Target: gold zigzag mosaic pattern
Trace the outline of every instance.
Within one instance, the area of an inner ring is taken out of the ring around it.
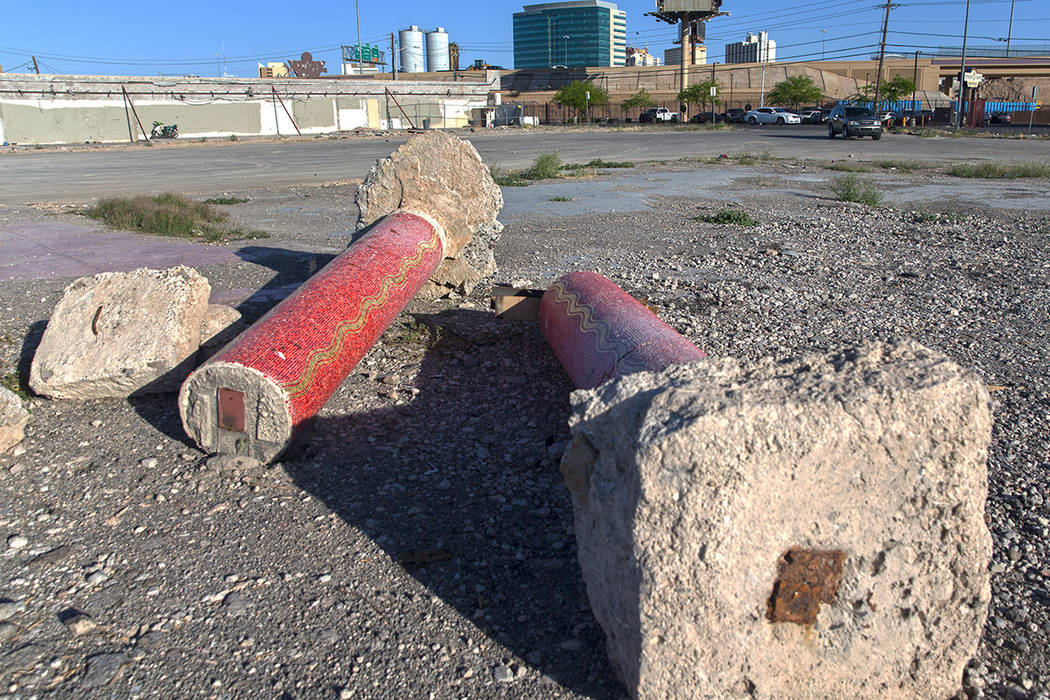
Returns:
[[[342,321],[335,329],[332,342],[325,348],[319,348],[310,354],[304,371],[296,380],[282,384],[282,388],[288,391],[290,398],[295,398],[308,390],[318,369],[334,361],[341,351],[348,335],[359,332],[366,324],[372,311],[385,305],[392,289],[403,284],[408,276],[409,272],[420,265],[427,253],[434,250],[441,243],[436,230],[430,239],[422,243],[413,258],[403,259],[399,272],[382,277],[378,291],[361,299],[355,316],[351,319]]]
[[[610,340],[611,330],[605,322],[595,319],[593,315],[593,309],[590,305],[580,302],[580,295],[573,291],[567,290],[563,282],[557,281],[548,288],[553,292],[555,301],[566,306],[566,312],[569,316],[578,317],[581,330],[596,334],[598,350],[612,352],[618,358],[626,355],[627,348],[622,343]]]

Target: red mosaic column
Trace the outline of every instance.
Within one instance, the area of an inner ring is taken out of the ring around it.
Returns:
[[[578,271],[559,278],[542,296],[539,312],[539,321],[542,332],[569,376],[577,388],[593,388],[615,378],[638,371],[659,370],[670,365],[696,361],[705,358],[706,354],[661,320],[647,308],[607,278],[594,272]]]
[[[269,462],[286,447],[296,431],[316,414],[438,266],[444,255],[444,234],[439,225],[424,215],[400,211],[383,218],[365,235],[191,375],[181,387],[179,404],[185,430],[205,451],[246,456]]]

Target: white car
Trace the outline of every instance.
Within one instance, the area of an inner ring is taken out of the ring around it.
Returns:
[[[761,107],[748,112],[745,116],[745,121],[750,124],[801,124],[801,119],[798,114],[793,113],[777,107]]]

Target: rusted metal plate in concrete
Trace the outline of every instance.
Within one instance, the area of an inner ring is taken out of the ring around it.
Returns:
[[[245,432],[245,396],[243,392],[219,387],[217,394],[217,421],[220,428],[234,432]]]
[[[791,549],[782,555],[778,562],[778,577],[767,605],[767,618],[773,622],[790,622],[802,625],[815,624],[820,605],[834,602],[843,573],[843,566],[847,557],[846,552],[839,550],[826,550]]]
[[[240,260],[234,252],[226,249],[147,235],[104,231],[93,227],[57,222],[18,222],[0,230],[0,281],[77,277],[97,274],[103,272],[131,271],[143,267],[161,269],[181,264],[196,267],[236,262]]]

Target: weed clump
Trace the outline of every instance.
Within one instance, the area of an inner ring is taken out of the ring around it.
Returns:
[[[851,173],[833,180],[830,184],[830,188],[840,201],[861,203],[873,207],[879,205],[884,195],[873,186],[862,182],[855,174]]]
[[[694,220],[700,222],[728,225],[733,225],[751,227],[757,226],[761,222],[744,211],[728,208],[722,210],[715,214],[695,217]]]
[[[948,168],[948,174],[956,177],[967,178],[1005,179],[1030,178],[1041,178],[1050,177],[1050,163],[1019,163],[1003,164],[991,162],[985,162],[974,164],[968,164],[962,163],[953,165]]]
[[[618,169],[619,168],[634,168],[636,163],[628,161],[608,161],[598,158],[592,160],[585,164],[565,164],[562,169],[567,170],[581,170],[591,168]]]
[[[246,198],[230,197],[215,197],[203,200],[205,204],[216,205],[232,205],[249,202],[250,200]]]
[[[28,400],[30,397],[22,381],[20,374],[16,372],[11,372],[0,377],[0,385],[17,395],[24,400]]]
[[[549,153],[543,153],[538,156],[530,167],[519,174],[521,178],[527,180],[537,180],[557,178],[559,176],[564,164],[557,151]]]
[[[211,243],[229,239],[264,238],[269,235],[261,231],[246,232],[226,224],[227,215],[213,208],[210,204],[194,201],[176,193],[164,193],[151,197],[145,196],[103,199],[98,204],[82,211],[85,216],[101,221],[111,228],[181,238],[202,239]]]

